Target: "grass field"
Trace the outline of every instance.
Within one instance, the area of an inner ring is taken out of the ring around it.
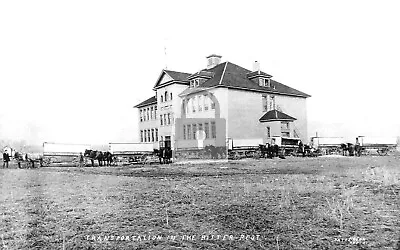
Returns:
[[[0,169],[1,204],[0,248],[7,249],[399,249],[398,243],[400,235],[400,158],[396,156],[383,157],[337,158],[296,158],[265,160],[247,160],[225,163],[88,168],[77,168],[69,167],[30,169]]]

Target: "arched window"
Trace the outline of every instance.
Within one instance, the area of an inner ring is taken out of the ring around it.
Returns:
[[[167,101],[168,99],[168,93],[169,92],[165,91],[164,100]]]

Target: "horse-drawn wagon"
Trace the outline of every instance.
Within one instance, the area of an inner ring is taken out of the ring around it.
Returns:
[[[278,136],[274,136],[270,138],[266,141],[271,145],[278,145],[280,152],[280,154],[285,155],[295,155],[297,152],[299,148],[299,143],[301,140],[300,138],[294,137],[286,137]]]
[[[156,143],[109,143],[109,150],[113,155],[118,163],[123,165],[127,164],[140,163],[147,163],[153,161],[158,161],[158,153],[157,155],[158,149]]]
[[[43,154],[41,166],[46,166],[78,166],[80,163],[80,155],[85,153],[85,150],[92,148],[90,145],[82,144],[73,144],[59,143],[43,142]]]
[[[346,143],[345,139],[342,137],[311,137],[311,147],[315,149],[323,155],[340,154],[342,154],[342,145],[345,145]]]
[[[248,157],[252,157],[252,158],[261,156],[260,155],[260,147],[263,143],[263,139],[261,138],[247,139],[237,139],[229,138],[228,141],[228,159],[239,159]]]
[[[397,137],[376,137],[362,136],[358,136],[356,139],[356,145],[359,145],[361,153],[361,154],[365,154],[369,155],[375,153],[375,152],[378,154],[382,156],[387,155],[390,151],[394,151],[396,149],[397,143]]]

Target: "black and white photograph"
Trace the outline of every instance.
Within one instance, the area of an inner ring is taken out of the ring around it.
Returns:
[[[174,0],[126,1],[86,0],[54,1],[0,0],[0,249],[274,249],[352,249],[357,250],[400,249],[400,116],[398,112],[400,95],[400,3],[394,0],[382,1],[253,0],[245,1],[192,1]]]

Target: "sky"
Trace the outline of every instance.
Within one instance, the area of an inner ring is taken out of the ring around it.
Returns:
[[[206,67],[206,56],[215,53],[221,55],[223,61],[229,61],[250,70],[255,59],[261,63],[261,70],[272,75],[273,79],[311,95],[307,102],[309,135],[353,137],[360,135],[381,136],[400,136],[400,117],[397,112],[399,107],[400,61],[399,4],[395,1],[313,1],[309,0],[301,1],[128,1],[76,0],[64,1],[22,1],[0,1],[0,139],[24,140],[28,143],[39,144],[45,141],[52,142],[103,144],[110,142],[129,142],[138,140],[137,123],[137,111],[133,106],[153,95],[152,89],[163,68],[191,73]]]

